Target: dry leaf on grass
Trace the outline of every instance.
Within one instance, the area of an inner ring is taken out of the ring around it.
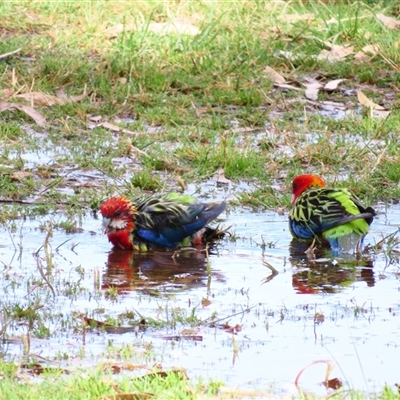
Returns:
[[[116,125],[106,121],[100,123],[93,126],[88,127],[92,129],[96,127],[103,127],[117,133],[123,133],[129,136],[133,136],[139,134],[136,132],[132,131],[128,129],[122,128]],[[146,154],[146,153],[140,150],[135,148],[135,151],[137,151],[142,154]]]
[[[29,93],[25,93],[17,95],[16,97],[20,98],[36,105],[47,106],[52,106],[56,104],[63,104],[66,102],[65,101],[56,97],[56,96],[41,92],[31,92]]]
[[[327,82],[324,86],[318,82],[313,82],[305,85],[306,87],[305,94],[306,98],[310,100],[315,101],[319,98],[318,97],[319,90],[323,90],[329,92],[331,92],[337,89],[339,84],[346,79],[338,79]]]
[[[56,92],[56,96],[47,93],[41,92],[32,92],[20,94],[16,96],[30,102],[32,104],[37,105],[48,106],[52,106],[56,104],[63,105],[68,103],[72,103],[80,101],[86,97],[91,93],[87,92],[85,87],[83,94],[76,96],[67,96],[67,95],[62,88],[58,88],[54,91]]]
[[[370,99],[360,90],[357,91],[357,96],[360,104],[366,107],[370,108],[374,110],[379,110],[381,111],[386,110],[386,109],[378,104],[375,103]]]
[[[325,60],[326,61],[332,63],[339,62],[344,60],[350,55],[354,53],[354,47],[349,45],[332,45],[331,50],[329,50],[323,49],[318,56],[317,59],[321,61]]]
[[[272,68],[268,66],[264,69],[263,73],[275,83],[273,84],[285,84],[286,82],[285,78],[277,72]]]
[[[102,116],[100,115],[96,115],[98,116],[89,116],[89,120],[93,122],[98,123],[102,120]]]
[[[338,79],[330,81],[323,86],[323,89],[326,91],[333,91],[337,89],[340,83],[346,80],[347,79]]]
[[[16,171],[11,175],[11,179],[13,180],[20,181],[33,176],[32,172],[28,171]]]
[[[370,99],[360,90],[357,90],[357,95],[359,102],[361,105],[370,109],[370,113],[371,117],[384,118],[385,118],[389,115],[391,111],[380,105],[375,103]]]
[[[215,182],[216,180],[217,185],[229,185],[231,182],[232,181],[225,177],[224,169],[221,167],[215,172],[214,177]]]
[[[306,86],[305,95],[307,99],[315,101],[318,99],[318,94],[319,90],[322,86],[320,83],[316,82],[305,85]]]
[[[88,126],[89,129],[94,129],[98,127],[102,127],[110,130],[117,133],[122,133],[127,135],[130,136],[138,135],[138,132],[134,132],[127,129],[122,128],[117,125],[111,123],[106,121],[98,123],[89,123]],[[134,146],[129,141],[128,149],[128,153],[134,153],[144,155],[148,156],[146,152],[141,150]],[[102,117],[100,116],[93,116],[95,117],[91,117],[88,119],[95,121],[101,121]]]
[[[117,132],[121,132],[122,130],[123,129],[118,126],[113,124],[106,121],[102,123],[98,126],[101,126],[112,131]]]
[[[1,100],[0,101],[0,113],[7,110],[11,111],[15,110],[19,110],[23,112],[33,119],[39,126],[43,126],[46,125],[46,121],[44,117],[37,111],[31,107],[16,103],[9,103],[5,101]]]
[[[203,298],[202,297],[201,304],[203,308],[208,306],[212,304],[212,303],[209,299],[205,298]]]
[[[148,26],[148,30],[152,32],[160,35],[177,34],[182,34],[194,36],[200,33],[200,29],[194,25],[190,19],[185,17],[177,17],[170,21],[160,23],[152,21]]]
[[[377,14],[376,16],[378,20],[382,22],[387,28],[391,29],[396,30],[400,28],[400,21],[392,17],[385,16],[384,14]]]
[[[367,45],[365,46],[359,51],[355,54],[354,59],[360,62],[364,62],[369,61],[376,55],[379,54],[380,48],[378,44],[373,45],[371,44],[372,45]]]
[[[119,34],[123,32],[129,32],[135,29],[133,24],[123,24],[121,23],[108,28],[104,30],[104,34],[110,38],[114,38],[115,37]]]

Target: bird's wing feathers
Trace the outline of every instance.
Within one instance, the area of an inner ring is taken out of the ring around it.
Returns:
[[[178,242],[200,230],[210,221],[218,216],[226,207],[225,203],[210,205],[198,202],[188,195],[181,195],[174,193],[161,196],[138,199],[134,201],[137,211],[135,218],[136,233],[143,239],[167,247],[175,247]]]
[[[358,219],[365,219],[369,225],[375,214],[372,208],[365,209],[361,204],[357,198],[346,189],[327,189],[322,189],[310,190],[299,197],[290,214],[290,227],[296,236],[306,239],[309,239],[328,230]]]

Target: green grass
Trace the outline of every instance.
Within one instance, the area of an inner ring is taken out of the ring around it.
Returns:
[[[116,363],[104,362],[91,369],[70,371],[66,369],[52,366],[42,366],[38,363],[24,364],[18,366],[12,363],[0,362],[1,392],[3,398],[14,400],[23,398],[29,400],[65,399],[80,400],[96,398],[100,399],[147,398],[164,400],[173,399],[192,400],[201,398],[208,399],[255,398],[269,394],[255,391],[228,390],[224,388],[221,382],[206,382],[198,381],[195,385],[191,384],[184,370],[161,371],[156,368],[151,371],[131,373],[140,370],[140,366],[128,362]],[[368,398],[376,399],[391,400],[399,399],[399,395],[386,386],[380,394],[372,395]],[[353,399],[364,399],[364,395],[355,391],[343,392],[339,391],[329,397],[336,399],[341,399],[349,396]],[[300,399],[306,398],[317,399],[309,394],[300,394],[296,397]],[[130,376],[124,376],[123,372],[130,372]],[[36,384],[31,384],[36,380]]]
[[[66,374],[67,370],[55,367],[42,367],[36,363],[23,365],[19,368],[11,363],[0,363],[1,389],[2,398],[15,399],[43,400],[56,398],[61,399],[88,399],[97,398],[101,399],[122,398],[122,393],[131,394],[132,398],[179,399],[195,399],[203,395],[207,398],[217,391],[219,384],[213,381],[206,385],[200,382],[195,387],[190,384],[184,371],[174,370],[162,372],[155,368],[153,372],[142,373],[134,377],[118,377],[119,371],[127,371],[141,368],[128,363],[105,363],[92,370],[79,370]],[[39,383],[32,385],[35,378],[35,374],[39,375]]]
[[[395,2],[320,3],[315,1],[290,3],[283,9],[288,19],[282,18],[283,4],[266,2],[202,3],[139,2],[134,10],[123,4],[98,1],[89,3],[18,2],[1,4],[0,11],[5,38],[0,47],[0,53],[22,48],[21,53],[2,62],[4,70],[0,89],[21,93],[36,91],[54,94],[56,88],[63,87],[68,96],[79,95],[87,87],[92,94],[79,102],[37,108],[47,118],[50,143],[64,149],[55,158],[54,174],[64,178],[67,165],[82,170],[99,169],[106,180],[126,174],[132,177],[123,181],[129,186],[151,191],[173,189],[177,180],[201,182],[222,166],[227,177],[235,182],[257,179],[260,187],[267,187],[285,174],[288,178],[279,183],[288,185],[295,174],[310,171],[334,177],[350,169],[361,185],[369,189],[368,197],[373,200],[398,198],[398,180],[385,178],[385,185],[367,185],[399,163],[395,137],[399,117],[395,108],[386,121],[374,120],[365,115],[336,119],[322,116],[317,110],[298,102],[300,92],[276,90],[263,70],[268,64],[288,79],[303,82],[310,77],[326,82],[333,79],[346,78],[344,87],[354,90],[354,94],[343,96],[341,91],[319,95],[321,99],[357,105],[355,90],[362,86],[364,92],[378,103],[398,85],[398,73],[393,67],[398,61],[396,32],[385,27],[375,16],[379,11],[388,15],[398,9]],[[6,111],[0,132],[5,143],[2,158],[12,162],[15,169],[25,168],[17,159],[11,161],[7,149],[18,144],[21,153],[32,151],[33,145],[20,126],[32,123],[24,113]],[[368,44],[379,44],[381,53],[370,62],[356,64],[352,58],[331,64],[315,59],[327,43],[353,45],[355,53]],[[22,198],[54,182],[31,170],[34,178],[14,183],[5,175],[2,184],[6,198]],[[75,188],[76,200],[57,195],[57,185],[45,194],[50,201],[83,201],[95,204],[112,190],[106,184],[103,193]],[[120,127],[136,131],[139,135],[115,138],[112,132],[103,128],[88,129],[89,115],[100,115],[111,122],[118,117]],[[156,31],[175,19],[180,18],[176,23],[199,28],[197,35],[187,35],[173,29],[166,35]],[[279,195],[267,196],[258,190],[248,195],[253,198],[260,196],[258,203],[270,208],[287,201]],[[141,171],[125,163],[117,165],[114,160],[119,157],[129,157],[139,163]],[[381,138],[387,143],[383,156],[372,141]],[[260,129],[249,133],[235,133],[234,126]],[[276,140],[271,142],[262,138],[265,129],[274,133]],[[14,16],[22,11],[28,15],[22,23],[16,23]],[[362,149],[355,143],[360,135],[369,145]],[[136,154],[130,150],[129,143],[148,154]],[[145,134],[152,127],[161,127],[160,133]],[[292,154],[280,151],[285,145],[291,149]],[[306,14],[314,15],[311,24]],[[119,23],[121,28],[110,34]]]

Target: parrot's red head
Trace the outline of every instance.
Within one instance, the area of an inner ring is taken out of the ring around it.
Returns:
[[[300,175],[295,178],[292,183],[292,205],[296,201],[299,196],[306,190],[310,188],[321,188],[325,187],[325,183],[322,178],[314,175],[303,174],[305,175]]]
[[[100,205],[100,210],[103,217],[103,223],[104,231],[107,235],[110,242],[116,247],[124,249],[133,249],[132,238],[132,234],[134,227],[134,222],[135,208],[129,200],[123,197],[114,197],[107,200]]]

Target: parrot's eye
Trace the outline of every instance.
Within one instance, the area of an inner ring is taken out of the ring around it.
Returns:
[[[114,217],[120,217],[121,215],[121,211],[116,211],[114,215]]]

